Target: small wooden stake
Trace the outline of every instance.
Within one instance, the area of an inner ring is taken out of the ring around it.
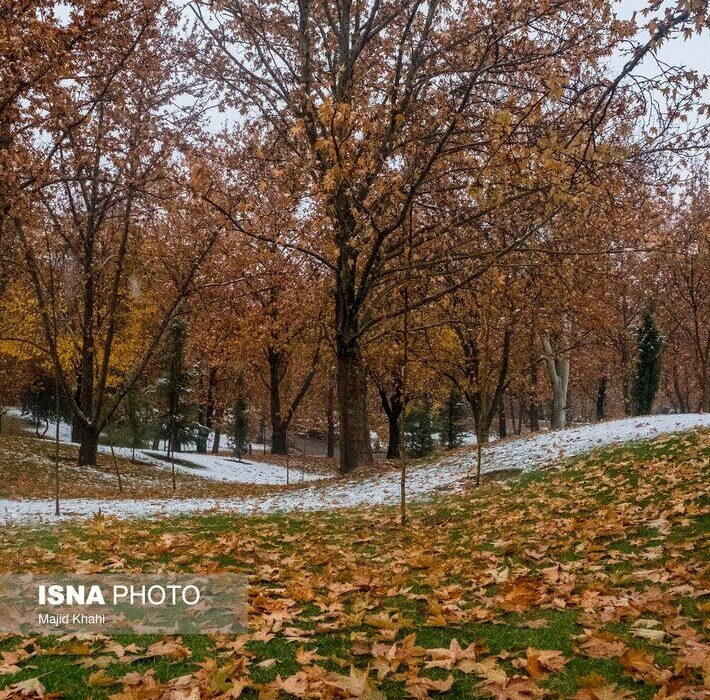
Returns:
[[[482,461],[482,447],[481,443],[477,440],[477,451],[476,474],[476,487],[480,486],[481,469]]]
[[[59,446],[60,424],[60,411],[59,388],[55,369],[55,407],[56,417],[55,444],[55,467],[54,471],[55,491],[55,515],[60,516],[59,483]]]

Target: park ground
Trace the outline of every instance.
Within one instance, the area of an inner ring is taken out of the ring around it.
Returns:
[[[0,698],[30,696],[131,699],[266,698],[492,698],[518,700],[549,697],[581,700],[696,699],[709,697],[710,664],[703,636],[708,608],[708,491],[710,464],[710,432],[707,428],[591,452],[547,468],[412,504],[406,526],[400,526],[394,505],[251,517],[221,513],[141,520],[100,517],[57,525],[7,526],[0,531],[0,570],[7,572],[153,572],[163,569],[194,572],[235,571],[249,576],[250,627],[247,634],[232,636],[3,637],[0,641]]]
[[[121,518],[166,517],[218,511],[247,515],[310,511],[348,507],[396,504],[400,499],[399,462],[380,462],[372,468],[339,478],[334,461],[322,457],[276,458],[258,451],[239,459],[227,452],[214,456],[181,451],[175,458],[175,490],[172,485],[172,465],[163,453],[146,449],[136,452],[136,464],[130,461],[131,450],[118,447],[112,452],[108,445],[101,445],[96,468],[76,467],[77,446],[60,441],[59,480],[60,519],[92,518],[96,512]],[[613,444],[710,427],[710,414],[680,414],[644,416],[589,424],[498,441],[484,447],[481,469],[485,478],[498,478],[534,470],[570,457]],[[54,498],[55,448],[51,441],[27,435],[27,425],[15,420],[0,438],[0,524],[56,522]],[[468,446],[408,463],[406,489],[408,499],[420,500],[465,489],[477,467],[476,448]]]

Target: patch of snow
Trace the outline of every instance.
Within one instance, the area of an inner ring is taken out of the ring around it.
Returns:
[[[290,483],[310,482],[322,479],[324,475],[310,473],[291,468],[288,475],[284,466],[263,462],[253,461],[246,457],[241,461],[220,455],[176,452],[176,459],[184,464],[175,464],[176,472],[188,473],[206,479],[222,482],[278,486]],[[154,451],[138,449],[136,453],[136,459],[162,469],[172,469],[170,462],[155,456]],[[60,420],[60,442],[71,444],[71,426]],[[132,455],[132,448],[115,446],[114,451],[117,456],[129,460]],[[54,438],[57,423],[53,421],[44,437],[49,440]],[[22,415],[19,408],[8,408],[8,413],[26,421],[27,417]],[[111,454],[111,446],[102,444],[98,446],[98,451],[105,454]],[[28,421],[28,434],[34,434],[34,430]]]
[[[187,466],[175,463],[175,470],[216,481],[235,483],[243,483],[267,485],[285,485],[287,481],[287,470],[284,466],[250,460],[247,456],[240,460],[235,457],[228,457],[217,455],[193,453],[176,453],[176,458],[181,462],[188,463],[195,466]],[[326,477],[320,474],[307,473],[297,469],[291,468],[288,475],[288,482],[293,483],[316,481]],[[171,468],[169,461],[157,459],[150,451],[141,451],[141,457],[147,457],[153,462],[165,467]]]
[[[36,436],[35,425],[32,419],[29,415],[24,415],[19,407],[5,407],[6,414],[25,422],[27,433]],[[59,425],[59,438],[61,443],[71,443],[71,425],[65,422],[60,420]],[[48,439],[54,439],[56,434],[56,421],[50,421],[45,433],[44,430],[47,424],[41,423],[39,429],[39,436]]]
[[[239,499],[195,499],[117,500],[67,499],[62,502],[62,519],[90,517],[100,510],[106,515],[128,518],[186,515],[215,510],[232,513],[248,514],[313,510],[394,503],[399,500],[399,474],[394,471],[368,478],[286,491],[268,496]],[[666,433],[680,432],[700,427],[710,428],[710,414],[680,414],[631,418],[583,426],[499,442],[486,447],[483,454],[483,473],[512,468],[527,471],[549,464],[563,458],[581,454],[602,446],[650,438]],[[457,490],[466,476],[475,466],[475,454],[460,453],[427,465],[410,468],[407,481],[407,490],[410,498],[421,498],[438,489]],[[0,499],[0,523],[55,521],[52,501],[36,500],[14,501]]]

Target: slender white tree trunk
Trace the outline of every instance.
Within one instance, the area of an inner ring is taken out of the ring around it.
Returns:
[[[544,356],[546,371],[553,393],[553,398],[551,418],[551,430],[565,428],[566,422],[567,397],[570,371],[570,353],[567,348],[568,342],[569,321],[565,320],[563,333],[559,340],[558,348],[554,348],[549,336],[540,334]]]

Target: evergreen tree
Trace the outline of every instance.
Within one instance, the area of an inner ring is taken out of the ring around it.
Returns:
[[[185,365],[185,352],[187,336],[187,327],[183,320],[178,318],[173,323],[168,334],[163,359],[164,372],[158,381],[158,391],[164,396],[165,410],[159,422],[159,436],[168,442],[168,452],[180,451],[183,445],[194,442],[194,424],[193,417],[195,406],[191,389],[193,374]]]
[[[243,375],[239,374],[236,381],[233,423],[234,429],[233,436],[234,446],[233,448],[235,456],[240,459],[246,451],[248,447],[247,438],[248,427],[247,410],[247,402],[245,396]]]
[[[132,451],[132,461],[135,461],[135,453],[136,449],[142,448],[150,435],[155,418],[154,411],[147,400],[142,390],[138,388],[134,388],[127,395],[123,403],[123,411],[125,418],[125,425],[127,430]]]
[[[463,431],[461,422],[465,414],[465,406],[461,398],[460,392],[454,387],[452,387],[447,398],[438,415],[437,420],[441,443],[446,449],[450,450],[463,444]]]
[[[651,309],[645,309],[641,325],[638,330],[637,337],[638,354],[633,397],[637,415],[647,415],[651,413],[655,397],[659,386],[661,367],[662,345],[662,337],[653,317]]]
[[[413,457],[421,457],[431,453],[434,448],[434,442],[432,436],[432,419],[431,402],[428,397],[417,403],[414,407],[406,416],[404,429],[407,454]]]

